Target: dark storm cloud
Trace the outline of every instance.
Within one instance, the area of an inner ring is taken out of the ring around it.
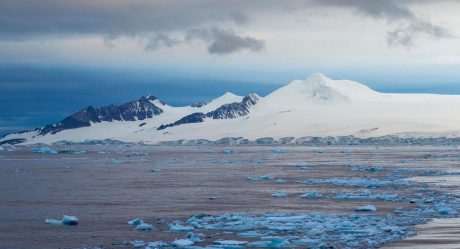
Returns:
[[[319,6],[323,6],[340,7],[350,8],[354,9],[358,13],[367,16],[375,18],[386,18],[391,20],[398,19],[410,19],[414,17],[413,14],[408,7],[401,3],[405,1],[381,0],[312,0],[312,4]]]
[[[148,50],[154,50],[163,47],[172,47],[177,45],[195,43],[200,43],[205,45],[210,54],[227,54],[242,50],[246,50],[256,52],[263,50],[265,47],[265,41],[238,33],[231,29],[223,29],[215,27],[209,28],[196,28],[187,31],[184,37],[179,38],[164,34],[157,34],[142,39],[146,42],[145,49]],[[109,46],[112,44],[109,41]]]
[[[225,30],[213,27],[209,29],[194,29],[187,32],[186,41],[200,40],[207,43],[208,48],[208,52],[212,54],[226,54],[238,51],[239,50],[249,50],[255,52],[263,50],[265,47],[265,41],[247,36],[240,35],[232,30]]]
[[[419,19],[417,19],[399,27],[392,31],[389,31],[387,35],[387,41],[389,45],[402,45],[408,47],[415,45],[415,39],[422,35],[426,35],[433,38],[451,38],[456,37],[447,29]]]
[[[312,0],[311,3],[317,6],[322,6],[350,8],[358,14],[377,19],[385,19],[392,23],[400,23],[396,29],[387,32],[387,43],[392,46],[399,45],[408,47],[413,46],[416,44],[415,40],[421,36],[425,36],[436,39],[443,38],[450,38],[454,37],[451,31],[444,27],[437,25],[414,14],[409,8],[411,4],[422,4],[438,2],[442,2],[443,1],[425,0]]]
[[[59,1],[53,0],[0,0],[0,36],[4,39],[19,39],[31,36],[66,34],[103,34],[108,36],[123,35],[137,35],[141,33],[164,32],[187,29],[207,23],[233,23],[239,25],[247,23],[249,18],[244,14],[240,12],[238,4],[233,5],[226,1],[204,0],[183,1],[177,0],[64,0]]]

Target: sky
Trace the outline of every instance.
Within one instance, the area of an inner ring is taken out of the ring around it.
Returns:
[[[313,72],[321,72],[333,78],[356,80],[382,92],[399,92],[460,94],[460,27],[460,0],[231,0],[46,0],[0,0],[0,135],[9,132],[29,129],[57,121],[88,105],[98,106],[121,103],[151,94],[172,105],[185,105],[214,98],[228,91],[243,94],[254,92],[264,95],[295,79],[303,79]]]

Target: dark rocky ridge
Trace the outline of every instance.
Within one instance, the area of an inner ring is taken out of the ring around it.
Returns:
[[[199,123],[204,122],[205,118],[220,119],[231,119],[248,115],[251,106],[255,105],[260,99],[259,95],[254,94],[250,94],[245,96],[241,102],[237,102],[225,104],[213,111],[206,113],[199,112],[193,113],[182,118],[172,123],[159,126],[156,130],[162,130],[167,128],[176,126],[184,124],[195,123]]]
[[[155,96],[151,95],[147,98],[143,96],[138,100],[125,103],[121,105],[111,105],[99,108],[89,106],[54,124],[48,125],[40,129],[39,135],[44,135],[49,133],[54,134],[63,130],[72,129],[90,126],[93,123],[99,123],[105,121],[111,122],[112,121],[128,121],[143,120],[147,118],[151,118],[164,112],[163,110],[151,102],[157,99]]]

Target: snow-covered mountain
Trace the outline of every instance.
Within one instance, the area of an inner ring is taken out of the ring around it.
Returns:
[[[88,107],[56,123],[29,132],[6,135],[1,141],[21,141],[25,143],[51,143],[63,140],[78,142],[88,140],[113,139],[130,142],[156,143],[162,141],[201,139],[215,140],[226,137],[242,137],[253,140],[258,138],[267,137],[341,136],[372,137],[387,135],[412,136],[460,136],[460,99],[460,95],[410,94],[395,94],[379,93],[357,82],[345,80],[333,80],[319,73],[312,75],[305,80],[296,80],[276,90],[263,98],[251,93],[245,97],[227,93],[207,103],[200,103],[189,106],[177,107],[170,106],[151,96],[117,106],[109,106],[100,108]]]

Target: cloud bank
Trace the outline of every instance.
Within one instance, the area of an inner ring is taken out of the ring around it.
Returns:
[[[450,30],[419,16],[412,10],[412,6],[443,2],[448,0],[296,0],[287,1],[267,0],[235,0],[231,1],[211,0],[70,0],[63,1],[49,0],[0,0],[0,40],[27,40],[45,37],[56,37],[74,35],[97,35],[102,37],[108,46],[114,46],[117,38],[125,36],[141,38],[145,40],[147,50],[153,50],[162,47],[173,47],[180,44],[185,44],[191,40],[199,40],[206,44],[208,52],[212,54],[226,54],[242,50],[256,52],[263,51],[267,42],[259,38],[241,34],[245,27],[249,24],[258,13],[284,14],[287,19],[291,12],[301,10],[339,8],[351,11],[362,18],[371,18],[386,21],[395,28],[384,32],[388,46],[414,46],[421,37],[436,39],[456,37]],[[174,38],[170,33],[179,33],[183,35],[183,39]],[[449,2],[459,2],[454,0]]]

